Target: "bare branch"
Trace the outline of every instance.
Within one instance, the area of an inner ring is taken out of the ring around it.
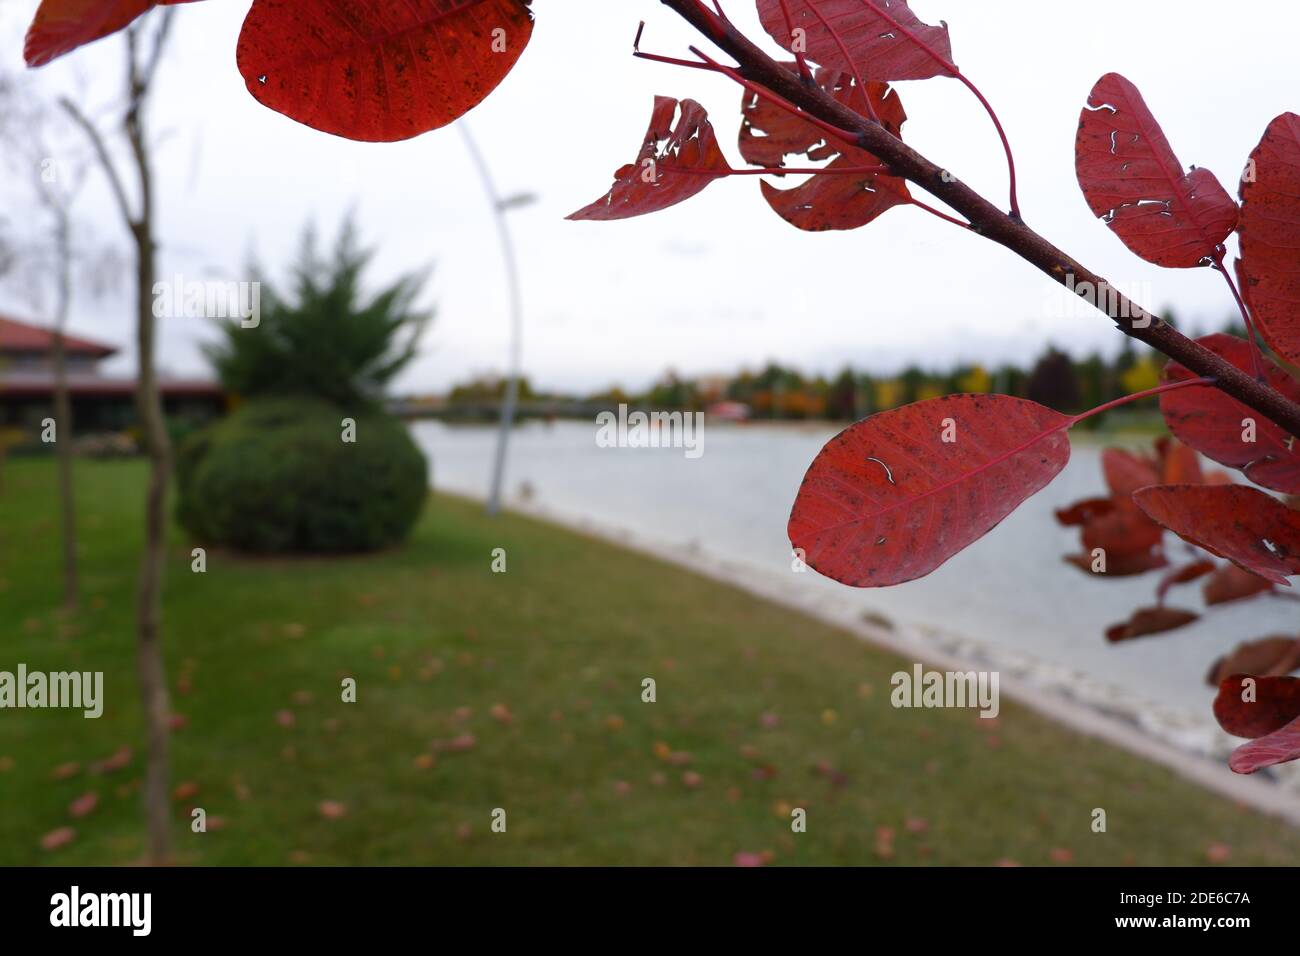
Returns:
[[[134,231],[140,220],[131,212],[131,205],[121,178],[99,130],[71,99],[62,96],[59,101],[60,105],[87,137],[104,172],[123,218],[127,225]]]

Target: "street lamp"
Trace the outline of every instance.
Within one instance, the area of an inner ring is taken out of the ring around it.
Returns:
[[[511,312],[511,337],[507,381],[500,413],[499,432],[486,511],[489,516],[495,516],[500,510],[508,443],[517,406],[522,359],[522,300],[516,253],[506,214],[537,202],[537,196],[531,193],[521,193],[506,197],[500,196],[487,163],[464,120],[457,124],[491,205],[496,223],[506,270]]]

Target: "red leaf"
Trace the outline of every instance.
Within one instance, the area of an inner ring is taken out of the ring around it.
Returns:
[[[92,791],[80,796],[69,805],[69,815],[75,818],[79,818],[87,816],[97,807],[99,800],[98,794]]]
[[[823,448],[805,475],[787,527],[792,546],[803,551],[805,562],[826,576],[852,586],[873,587],[896,584],[924,576],[996,526],[1023,501],[1047,485],[1067,464],[1071,448],[1064,432],[1072,419],[1032,402],[1001,395],[953,395],[924,401],[874,415],[840,433]]]
[[[1130,495],[1140,488],[1159,483],[1159,478],[1155,465],[1150,461],[1124,449],[1114,448],[1105,448],[1102,454],[1103,471],[1107,485],[1113,495],[1123,497]]]
[[[1107,514],[1114,511],[1116,504],[1115,500],[1111,498],[1093,498],[1082,500],[1064,509],[1055,510],[1055,516],[1059,524],[1066,527],[1083,526],[1098,516]]]
[[[1163,603],[1168,592],[1173,586],[1194,581],[1214,571],[1217,566],[1210,560],[1198,560],[1174,569],[1162,578],[1157,588],[1156,594],[1158,603]],[[1234,564],[1225,567],[1235,568]]]
[[[1300,715],[1300,679],[1286,676],[1259,676],[1239,672],[1224,678],[1219,684],[1219,690],[1213,705],[1213,711],[1216,719],[1224,731],[1234,736],[1249,738],[1261,737],[1281,728]]]
[[[1086,552],[1090,553],[1099,548],[1105,551],[1108,561],[1113,556],[1127,556],[1144,554],[1159,546],[1164,538],[1162,529],[1133,504],[1131,497],[1116,499],[1114,508],[1104,514],[1095,516],[1084,525],[1081,541]]]
[[[1065,561],[1087,573],[1103,577],[1119,577],[1136,575],[1167,566],[1168,562],[1164,555],[1157,550],[1124,555],[1107,556],[1104,571],[1093,571],[1094,558],[1089,554],[1068,555],[1064,557]]]
[[[807,231],[844,230],[861,227],[894,206],[908,202],[910,194],[903,179],[874,172],[859,174],[836,171],[881,165],[881,161],[871,153],[839,142],[832,143],[819,127],[748,91],[742,102],[743,121],[738,145],[746,162],[763,167],[785,166],[786,155],[802,155],[814,163],[829,159],[826,175],[813,175],[806,183],[783,191],[766,182],[761,183],[763,194],[771,207],[789,223]],[[906,116],[896,91],[881,83],[869,83],[866,92],[883,126],[898,137]],[[817,85],[840,102],[865,115],[867,100],[848,74],[824,68],[817,71]],[[793,73],[795,65],[786,64]]]
[[[624,166],[615,173],[615,182],[605,197],[566,218],[572,220],[618,220],[660,211],[693,197],[715,180],[731,171],[722,153],[704,108],[696,101],[657,96],[650,125],[636,163]],[[673,172],[674,166],[698,171],[693,173]]]
[[[1196,451],[1183,443],[1174,442],[1169,445],[1161,460],[1161,484],[1198,484],[1205,483],[1205,477]]]
[[[1285,576],[1300,573],[1300,514],[1264,492],[1241,485],[1217,486],[1153,486],[1137,492],[1133,499],[1148,515],[1186,540],[1280,585],[1289,586]]]
[[[47,833],[41,838],[40,845],[44,850],[51,851],[62,848],[73,841],[76,836],[76,832],[73,828],[64,826]]]
[[[1262,592],[1272,590],[1273,584],[1259,576],[1243,569],[1234,564],[1228,564],[1218,569],[1203,585],[1203,596],[1208,605],[1222,604],[1250,597]]]
[[[1252,481],[1278,491],[1300,491],[1300,456],[1292,450],[1290,437],[1282,428],[1237,400],[1214,388],[1183,388],[1164,393],[1160,398],[1161,410],[1170,429],[1180,440],[1218,463],[1243,470]],[[1243,339],[1220,332],[1197,339],[1198,343],[1249,374],[1254,374],[1249,344]],[[1292,401],[1300,401],[1300,384],[1265,358],[1264,369],[1266,383]],[[1198,377],[1178,363],[1169,363],[1164,378],[1171,383]],[[1246,421],[1254,423],[1254,441],[1245,440],[1249,436]]]
[[[42,0],[26,35],[24,57],[28,67],[40,67],[77,48],[117,32],[157,5],[173,5],[194,0]]]
[[[1243,178],[1240,193],[1242,201],[1240,236],[1242,256],[1239,273],[1243,275],[1247,296],[1259,332],[1272,349],[1293,364],[1300,363],[1300,189],[1300,114],[1286,113],[1274,118],[1251,157],[1254,175]]]
[[[782,0],[758,0],[758,12],[764,28],[785,49],[795,53],[794,30],[805,30],[807,54],[820,65],[851,73],[856,69],[862,80],[887,82],[956,75],[947,25],[924,25],[902,0],[783,0],[790,16],[787,21]]]
[[[1233,651],[1217,660],[1207,675],[1207,681],[1211,687],[1218,687],[1230,676],[1236,674],[1247,674],[1267,676],[1282,676],[1300,668],[1300,639],[1290,636],[1272,636],[1239,644]],[[1292,716],[1300,716],[1299,708]]]
[[[1300,756],[1300,719],[1292,721],[1282,728],[1270,734],[1243,745],[1233,752],[1229,759],[1229,766],[1235,773],[1246,774],[1253,773],[1260,769],[1293,760]]]
[[[1196,167],[1186,173],[1136,87],[1123,76],[1111,72],[1097,82],[1081,115],[1076,142],[1076,173],[1092,213],[1103,218],[1131,251],[1150,262],[1167,267],[1194,267],[1211,257],[1237,225],[1237,205],[1210,171]]]
[[[237,65],[250,93],[262,104],[310,127],[354,140],[387,142],[406,139],[453,122],[486,98],[510,72],[530,40],[534,24],[530,9],[520,0],[406,0],[400,3],[356,3],[349,0],[255,0],[243,25],[237,48]]]
[[[1199,615],[1193,612],[1161,606],[1137,609],[1128,621],[1111,626],[1106,632],[1106,639],[1111,642],[1119,642],[1139,637],[1173,630],[1186,625],[1198,619]]]

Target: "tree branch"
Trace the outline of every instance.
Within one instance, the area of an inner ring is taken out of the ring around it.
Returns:
[[[61,97],[59,101],[60,105],[87,137],[109,182],[110,187],[124,220],[130,228],[134,229],[138,219],[134,215],[121,178],[112,160],[100,131],[69,97]]]
[[[1217,387],[1295,435],[1300,437],[1300,407],[1243,371],[1192,340],[1115,290],[1106,280],[1077,262],[1035,231],[1000,210],[988,200],[875,123],[853,111],[774,60],[699,0],[660,0],[738,62],[737,72],[743,77],[776,93],[818,120],[855,133],[860,146],[890,166],[895,174],[907,179],[966,217],[972,230],[1000,244],[1070,290],[1092,289],[1096,297],[1091,302],[1110,317],[1124,333],[1145,343],[1202,377],[1215,379]]]

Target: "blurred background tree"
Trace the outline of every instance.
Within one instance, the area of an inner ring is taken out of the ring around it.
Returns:
[[[375,251],[361,246],[351,219],[343,224],[329,256],[321,255],[314,227],[305,228],[299,258],[292,271],[288,292],[279,290],[256,264],[250,272],[261,285],[260,322],[256,328],[245,328],[237,323],[222,323],[222,340],[204,349],[224,386],[242,399],[272,396],[315,397],[345,408],[374,407],[382,397],[386,386],[415,357],[421,337],[435,313],[416,308],[431,270],[405,275],[371,295],[365,293],[362,279]]]
[[[306,228],[288,294],[276,290],[256,267],[251,272],[261,285],[260,322],[245,328],[242,322],[224,322],[222,340],[206,350],[224,386],[243,401],[234,415],[192,436],[182,447],[178,462],[178,519],[198,540],[243,551],[266,553],[333,553],[377,550],[404,540],[420,515],[429,485],[428,465],[403,424],[382,405],[386,385],[416,356],[419,341],[434,313],[415,307],[429,273],[408,274],[370,295],[362,282],[374,250],[362,249],[351,221],[344,223],[328,257],[319,254],[314,229]]]

